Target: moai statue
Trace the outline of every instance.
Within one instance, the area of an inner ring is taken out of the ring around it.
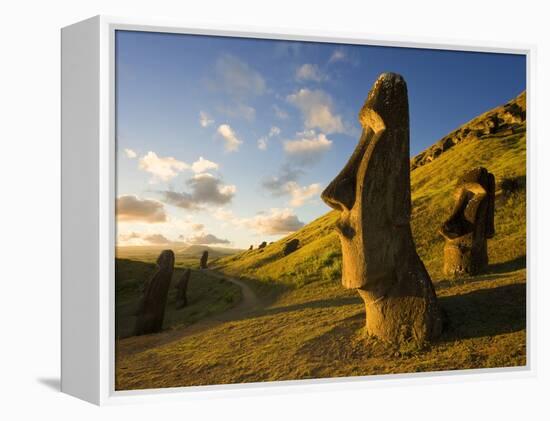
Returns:
[[[250,245],[249,249],[247,250],[252,251],[253,249],[253,245]]]
[[[205,269],[207,268],[208,256],[209,254],[207,250],[204,250],[200,260],[200,267],[201,269]]]
[[[480,167],[466,172],[457,182],[454,194],[455,203],[450,216],[442,225],[439,232],[445,238],[444,255],[444,265],[443,270],[445,275],[450,276],[474,275],[483,271],[488,266],[487,239],[493,237],[495,232],[494,225],[495,178],[487,169]]]
[[[298,249],[299,243],[299,239],[293,239],[285,243],[283,250],[283,255],[286,256],[292,253]]]
[[[172,250],[163,250],[157,260],[158,269],[148,281],[144,285],[142,298],[138,308],[135,334],[140,335],[159,332],[162,328],[168,292],[173,272],[175,256]]]
[[[190,279],[191,271],[188,267],[183,273],[176,286],[177,290],[176,299],[176,308],[179,309],[183,308],[187,306],[187,290]]]
[[[442,315],[430,277],[416,251],[410,226],[411,206],[410,188],[409,115],[407,89],[404,79],[400,75],[383,72],[375,82],[358,116],[363,129],[359,142],[345,167],[329,185],[321,195],[325,203],[340,213],[336,227],[341,243],[343,257],[342,280],[344,287],[357,290],[364,301],[366,309],[366,333],[393,344],[409,342],[422,343],[433,340],[439,336],[442,330]]]
[[[262,249],[266,247],[267,246],[267,242],[265,241],[263,241],[258,247],[258,249]]]

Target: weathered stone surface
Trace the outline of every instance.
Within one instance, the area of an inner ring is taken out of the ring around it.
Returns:
[[[438,338],[442,329],[442,317],[433,286],[426,270],[415,249],[410,224],[411,207],[409,153],[409,115],[406,83],[401,76],[385,72],[375,82],[359,115],[363,131],[357,146],[345,167],[323,192],[321,198],[331,207],[341,213],[336,228],[340,238],[343,256],[342,281],[344,287],[357,289],[366,306],[366,329],[369,334],[395,344],[412,341],[420,343]]]
[[[200,267],[201,269],[205,269],[207,268],[208,258],[209,254],[207,250],[204,250],[200,260]]]
[[[163,250],[157,260],[158,269],[144,285],[142,298],[138,307],[135,334],[140,335],[154,333],[161,331],[163,322],[168,291],[172,277],[175,257],[172,250]]]
[[[297,239],[295,238],[285,243],[283,250],[284,257],[292,253],[298,249],[299,243],[299,239]]]
[[[444,257],[444,265],[443,270],[445,275],[450,276],[474,275],[483,271],[488,266],[487,239],[494,237],[495,177],[483,167],[478,167],[467,172],[458,180],[454,194],[455,203],[450,216],[443,224],[440,229],[440,234],[445,238]]]
[[[187,304],[187,290],[190,279],[191,271],[188,267],[183,273],[181,277],[176,285],[177,292],[176,297],[176,309],[184,308]]]
[[[267,242],[265,241],[263,241],[258,247],[258,249],[262,249],[266,247],[267,246]]]

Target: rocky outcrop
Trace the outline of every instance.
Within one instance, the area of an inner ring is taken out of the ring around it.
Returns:
[[[267,242],[265,241],[263,241],[258,247],[258,249],[262,249],[266,247],[267,246]]]
[[[292,253],[298,249],[299,245],[299,239],[296,239],[296,238],[286,242],[283,249],[283,255],[286,256]]]
[[[176,285],[177,292],[176,297],[176,308],[179,309],[183,308],[187,306],[187,292],[188,286],[190,279],[191,271],[188,267],[183,273],[181,277]]]
[[[524,90],[520,95],[503,106],[497,107],[477,117],[441,139],[429,148],[411,159],[411,170],[412,170],[431,162],[439,157],[457,144],[462,142],[476,140],[483,140],[486,138],[496,136],[504,136],[525,131],[526,113],[526,94]]]
[[[445,238],[443,271],[445,275],[453,277],[458,276],[479,274],[488,266],[487,239],[494,236],[495,177],[483,167],[479,167],[466,172],[457,182],[454,195],[455,201],[450,217],[444,222],[440,229],[440,234]]]
[[[205,252],[204,250],[200,259],[200,267],[201,269],[205,269],[207,268],[209,252],[206,249]]]
[[[162,328],[168,292],[173,273],[175,257],[172,250],[163,250],[157,260],[157,271],[145,283],[141,300],[138,307],[135,334],[140,335],[159,332]]]
[[[407,89],[404,79],[396,74],[384,73],[376,80],[359,115],[363,131],[358,144],[345,167],[329,185],[321,195],[325,203],[340,213],[335,227],[340,239],[343,254],[342,281],[344,287],[356,289],[364,301],[366,309],[366,332],[392,344],[408,342],[422,343],[433,340],[439,336],[442,330],[442,320],[440,308],[429,276],[415,249],[410,224],[411,209],[409,145],[409,115]]]

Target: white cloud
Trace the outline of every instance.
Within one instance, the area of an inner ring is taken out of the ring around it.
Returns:
[[[203,233],[190,237],[185,240],[190,244],[206,245],[215,244],[230,244],[230,240],[220,238],[215,236],[216,235]]]
[[[332,99],[328,94],[321,90],[311,90],[304,88],[291,95],[287,96],[287,101],[297,107],[303,114],[305,127],[310,129],[317,128],[327,133],[341,133],[345,132],[344,125],[341,116],[334,113],[332,109]]]
[[[168,181],[174,178],[182,171],[189,168],[189,165],[172,157],[160,157],[155,153],[150,151],[139,160],[139,168],[153,175],[151,182],[155,182],[159,180],[164,181]]]
[[[239,145],[243,143],[242,140],[238,139],[233,129],[227,124],[223,124],[218,127],[217,132],[220,136],[221,135],[225,142],[225,148],[227,152],[233,152],[239,150]]]
[[[273,109],[277,118],[281,120],[284,120],[288,118],[289,116],[287,112],[276,105],[273,105]]]
[[[192,171],[197,174],[205,172],[209,170],[217,170],[220,166],[216,163],[205,159],[201,156],[198,160],[194,162],[191,166]]]
[[[262,137],[257,140],[257,145],[258,149],[266,151],[268,144],[268,138],[265,136]]]
[[[124,195],[117,198],[116,205],[116,215],[117,221],[122,222],[132,221],[134,222],[157,223],[165,222],[167,219],[163,204],[155,200],[147,199],[141,199],[133,195]]]
[[[214,121],[206,112],[202,111],[200,111],[199,116],[199,122],[201,126],[201,127],[205,128],[213,124],[215,122]]]
[[[334,50],[329,60],[329,63],[333,63],[346,60],[347,57],[344,51],[340,48]]]
[[[217,61],[215,66],[216,78],[213,84],[218,89],[220,89],[235,97],[241,98],[247,96],[252,96],[262,95],[266,90],[266,84],[264,79],[261,74],[252,68],[246,63],[234,56],[229,54],[223,54]]]
[[[293,207],[298,207],[304,205],[308,199],[318,195],[321,193],[321,185],[318,183],[311,184],[308,186],[301,187],[295,182],[288,182],[285,187],[291,197],[290,205]]]
[[[134,150],[127,148],[124,149],[125,154],[128,158],[133,159],[137,157],[137,153]]]
[[[300,221],[292,209],[284,209],[274,208],[267,212],[263,212],[250,218],[239,218],[230,211],[219,209],[214,212],[213,216],[218,219],[238,227],[242,227],[251,229],[259,234],[272,235],[284,235],[295,231],[304,226],[304,222]]]
[[[191,228],[195,231],[202,231],[204,229],[204,225],[200,223],[195,223],[191,225]]]
[[[311,81],[320,82],[324,81],[328,79],[327,75],[323,74],[317,65],[313,64],[306,63],[299,67],[296,71],[296,79],[299,81]]]
[[[281,129],[280,128],[276,126],[272,126],[268,135],[270,137],[272,137],[280,135],[281,131]]]
[[[236,186],[232,185],[223,185],[220,179],[208,173],[201,173],[196,175],[191,179],[186,182],[191,192],[160,191],[163,196],[163,201],[171,205],[182,208],[192,210],[201,209],[203,205],[223,205],[229,203],[236,193]]]
[[[284,142],[284,150],[289,156],[301,164],[311,164],[316,162],[321,158],[323,154],[331,148],[332,141],[327,138],[325,134],[321,133],[317,134],[313,131],[309,131],[302,133],[298,133],[299,138],[292,140],[288,140]]]

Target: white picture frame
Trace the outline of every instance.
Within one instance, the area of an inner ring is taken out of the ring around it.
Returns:
[[[531,239],[529,232],[533,213],[528,206],[527,301],[527,363],[526,367],[467,370],[448,372],[369,376],[343,378],[158,389],[139,391],[114,391],[114,288],[115,202],[114,35],[116,30],[128,30],[291,40],[485,52],[525,54],[527,64],[527,125],[531,127],[531,111],[532,73],[535,47],[530,45],[504,45],[481,43],[469,43],[465,45],[455,41],[387,38],[363,34],[302,31],[282,32],[274,28],[255,28],[231,26],[194,26],[174,22],[97,16],[61,29],[62,57],[62,331],[62,391],[98,405],[134,402],[139,400],[204,399],[213,396],[238,396],[271,393],[288,393],[337,390],[345,388],[367,388],[393,384],[444,383],[458,381],[474,381],[484,378],[509,378],[534,376],[537,358],[534,354],[532,318],[534,310],[533,283],[530,277]],[[530,156],[534,153],[532,131],[527,131],[528,172],[532,172]],[[531,180],[528,176],[528,202]]]

